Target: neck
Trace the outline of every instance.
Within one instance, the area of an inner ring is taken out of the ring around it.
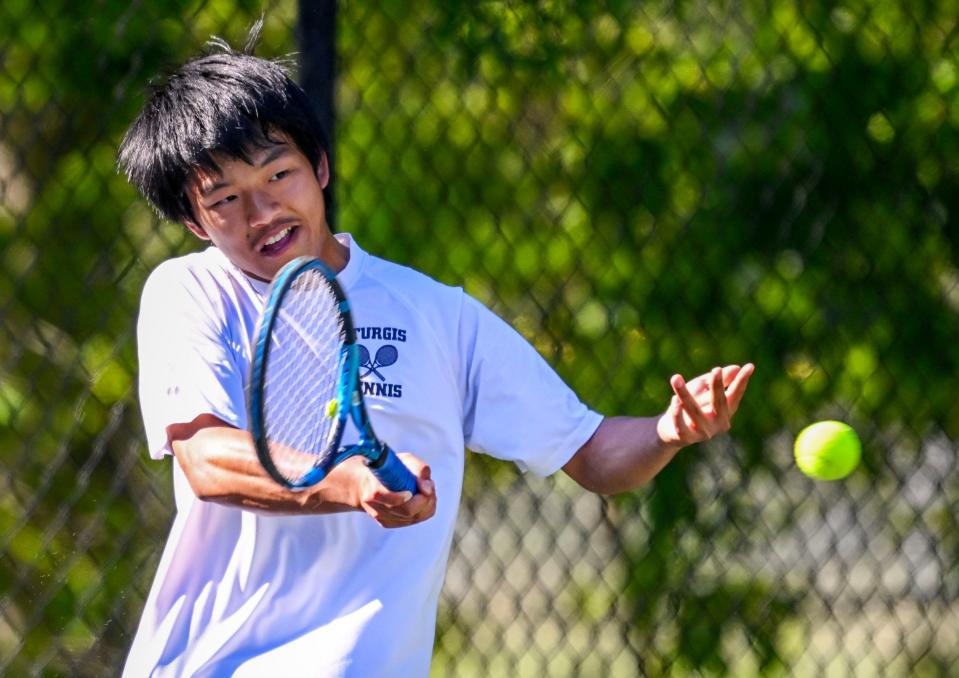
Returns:
[[[336,237],[331,235],[325,242],[318,257],[335,273],[339,273],[345,268],[350,258],[350,249],[339,241]]]

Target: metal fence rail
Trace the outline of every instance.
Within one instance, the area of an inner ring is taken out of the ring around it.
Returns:
[[[646,489],[610,499],[586,494],[565,477],[529,478],[500,463],[472,454],[437,629],[434,675],[661,676],[943,676],[959,674],[959,481],[957,475],[959,340],[959,133],[959,9],[952,2],[552,2],[416,3],[340,3],[336,20],[336,222],[373,252],[467,289],[525,334],[587,402],[604,413],[653,414],[666,406],[670,373],[696,374],[714,364],[752,360],[758,369],[731,436],[684,452]],[[117,144],[152,74],[195,53],[212,34],[238,42],[262,11],[267,21],[258,54],[316,59],[312,38],[323,18],[301,23],[297,3],[203,0],[151,3],[8,0],[0,15],[0,674],[99,677],[122,666],[171,518],[170,466],[147,460],[136,398],[135,316],[143,280],[159,261],[198,246],[181,226],[158,222],[114,169]],[[819,484],[798,473],[790,459],[793,436],[805,423],[827,417],[854,424],[864,440],[864,464],[846,481]]]

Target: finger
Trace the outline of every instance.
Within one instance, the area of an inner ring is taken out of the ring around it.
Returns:
[[[738,409],[740,403],[744,395],[750,378],[755,370],[755,366],[750,363],[746,363],[739,371],[726,390],[726,394],[729,404],[730,412],[734,414]]]
[[[693,421],[684,407],[678,407],[673,422],[679,435],[680,440],[687,445],[700,442],[706,438],[702,431],[702,425],[698,425]]]
[[[398,453],[399,458],[415,477],[417,488],[417,495],[422,494],[430,496],[435,495],[435,486],[431,478],[431,470],[430,466],[415,456],[409,453]]]
[[[398,516],[415,517],[428,512],[431,516],[435,509],[436,498],[434,481],[427,477],[418,477],[417,482],[418,493],[412,495],[408,492],[393,493],[394,496],[402,495],[408,497],[405,502],[388,504],[381,507]]]
[[[728,388],[741,369],[740,365],[728,365],[723,367],[723,374],[722,381],[724,388]]]
[[[383,492],[377,491],[368,499],[367,503],[377,511],[387,511],[396,509],[406,504],[411,501],[414,495],[410,491],[396,492]]]
[[[668,434],[668,438],[667,442],[680,444],[684,445],[688,443],[692,433],[687,424],[683,416],[683,407],[678,395],[672,395],[670,404],[666,411],[662,416],[662,420],[668,421],[668,425],[671,429]]]
[[[369,483],[369,489],[367,495],[367,502],[380,510],[387,509],[392,509],[403,505],[410,501],[414,495],[412,492],[404,490],[392,490],[384,485],[371,471],[368,471],[369,475],[367,479]]]
[[[435,498],[417,494],[413,499],[401,506],[378,512],[378,519],[384,526],[388,524],[397,526],[414,524],[426,520],[435,514]]]
[[[418,462],[419,467],[415,471],[418,494],[431,497],[435,495],[435,486],[431,478],[431,469],[428,465]]]
[[[679,442],[685,444],[689,444],[697,441],[699,437],[696,432],[691,429],[687,423],[684,414],[684,409],[681,405],[678,396],[673,396],[672,420]]]
[[[429,466],[424,466],[421,472],[421,475],[417,477],[418,494],[414,497],[409,508],[410,512],[419,520],[424,520],[434,515],[436,503],[435,486],[431,478],[431,471]]]
[[[711,375],[712,405],[713,412],[717,420],[725,425],[729,418],[729,409],[723,383],[723,372],[721,368],[715,367],[712,371]]]
[[[704,431],[707,423],[706,418],[699,404],[687,388],[686,384],[681,375],[678,374],[673,376],[670,382],[682,405],[682,409],[684,410],[691,421],[690,427],[694,430]]]
[[[413,522],[421,522],[431,517],[435,514],[436,502],[435,497],[430,497],[418,495],[408,507],[409,512],[409,516]]]
[[[417,486],[419,495],[433,497],[435,494],[435,487],[433,481],[427,476],[425,477],[421,476],[417,478]]]

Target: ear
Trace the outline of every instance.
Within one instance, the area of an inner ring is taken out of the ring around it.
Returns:
[[[316,175],[321,188],[321,189],[325,189],[329,183],[330,177],[329,165],[327,153],[324,150],[321,154],[316,171]]]
[[[199,238],[206,241],[210,241],[210,237],[203,228],[203,227],[191,220],[185,220],[184,225],[195,235]]]

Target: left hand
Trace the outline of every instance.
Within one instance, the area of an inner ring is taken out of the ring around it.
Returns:
[[[756,368],[748,362],[745,366],[731,365],[721,368],[715,367],[708,373],[698,376],[687,383],[681,375],[676,374],[670,380],[674,394],[668,409],[658,420],[656,430],[661,441],[666,445],[680,447],[708,440],[729,430],[732,417],[737,411],[750,377]]]

